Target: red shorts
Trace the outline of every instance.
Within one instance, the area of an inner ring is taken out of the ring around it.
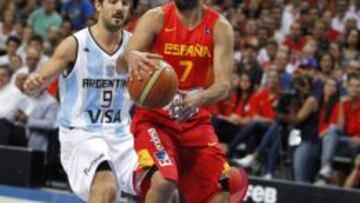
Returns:
[[[170,180],[175,181],[178,185],[181,192],[185,198],[190,203],[202,203],[209,202],[213,196],[222,190],[218,182],[219,177],[229,168],[216,137],[213,127],[207,124],[201,124],[195,128],[189,130],[185,132],[177,132],[169,129],[165,129],[156,124],[147,122],[139,122],[134,125],[132,129],[135,137],[135,148],[139,156],[139,164],[141,168],[149,168],[156,166],[164,178]],[[189,140],[196,134],[202,136],[204,141],[208,140],[205,145],[192,145]],[[149,180],[143,180],[142,183],[140,196],[144,197],[149,187]]]

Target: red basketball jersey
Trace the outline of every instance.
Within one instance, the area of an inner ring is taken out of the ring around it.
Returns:
[[[220,15],[215,11],[209,8],[206,9],[202,20],[195,28],[191,29],[187,28],[179,18],[176,12],[175,4],[173,2],[162,7],[164,16],[164,24],[153,46],[153,51],[163,56],[165,60],[173,66],[178,76],[180,83],[180,89],[203,88],[205,87],[211,71],[212,71],[214,42],[214,26]]]
[[[162,6],[164,21],[163,26],[152,46],[150,50],[163,56],[165,61],[166,61],[172,65],[176,72],[179,80],[179,87],[181,90],[204,89],[212,83],[213,71],[214,39],[214,27],[220,15],[217,12],[210,8],[206,8],[201,22],[195,27],[191,29],[187,28],[180,19],[177,14],[175,5],[173,2]],[[180,127],[174,123],[165,110],[152,111],[148,111],[144,109],[138,108],[135,118],[141,114],[141,121],[145,117],[150,118],[153,122],[155,115],[156,120],[163,123],[168,126],[184,129],[185,126],[190,127],[196,121],[203,120],[209,120],[210,116],[209,112],[202,107],[199,112],[195,117]]]

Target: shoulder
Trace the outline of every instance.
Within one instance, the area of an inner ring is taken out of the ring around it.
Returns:
[[[76,57],[76,55],[78,47],[78,42],[75,36],[74,37],[73,35],[66,38],[59,44],[52,57],[61,58],[62,60],[69,61],[73,61]]]
[[[233,28],[230,22],[224,17],[220,15],[218,19],[215,24],[214,30],[215,34],[215,41],[219,40],[220,42],[223,40],[233,40],[234,38],[234,33]]]
[[[62,21],[62,17],[61,16],[58,12],[54,12],[52,16],[53,16],[53,18],[59,21]]]
[[[156,7],[154,8],[149,10],[144,14],[142,18],[147,18],[153,20],[155,21],[153,22],[159,23],[157,22],[162,22],[164,18],[164,13],[162,7]]]
[[[141,27],[142,29],[146,29],[149,31],[153,31],[157,33],[160,32],[161,29],[164,23],[164,15],[162,7],[157,7],[147,11],[141,18],[139,23],[137,27]]]
[[[219,17],[215,25],[215,28],[218,28],[219,30],[224,29],[228,30],[228,29],[232,30],[232,26],[230,22],[223,16],[219,14]]]

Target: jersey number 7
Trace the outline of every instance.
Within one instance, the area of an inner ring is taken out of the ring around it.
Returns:
[[[183,60],[179,62],[179,65],[185,68],[185,69],[182,76],[180,80],[180,82],[185,82],[187,79],[193,67],[193,62],[188,60]]]

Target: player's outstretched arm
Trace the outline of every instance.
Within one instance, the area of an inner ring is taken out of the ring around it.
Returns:
[[[154,54],[146,52],[149,48],[153,42],[156,36],[160,32],[163,22],[163,16],[161,8],[157,7],[148,11],[142,16],[137,25],[136,29],[128,43],[123,56],[119,58],[117,66],[119,70],[124,67],[128,67],[129,72],[134,71],[135,76],[140,77],[139,71],[143,70],[150,73],[153,71],[148,68],[150,64],[150,60],[153,59],[162,58],[160,55]]]
[[[24,89],[27,94],[31,95],[35,94],[43,89],[63,71],[67,68],[69,68],[69,66],[76,58],[77,44],[76,40],[72,35],[61,42],[50,59],[46,62],[44,66],[40,67],[40,69],[34,73],[30,74],[24,84]]]
[[[213,64],[214,72],[214,83],[207,89],[198,94],[187,95],[183,101],[183,106],[186,108],[198,107],[202,105],[209,105],[214,103],[225,98],[229,95],[231,88],[231,76],[233,69],[233,58],[234,40],[234,36],[233,29],[231,25],[224,17],[220,17],[215,26],[214,37],[214,60]]]

